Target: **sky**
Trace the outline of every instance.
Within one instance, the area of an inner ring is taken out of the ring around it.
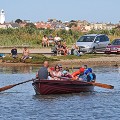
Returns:
[[[6,22],[9,22],[14,21],[17,19],[26,20],[30,20],[31,22],[35,22],[42,21],[46,22],[49,18],[52,19],[62,20],[62,22],[73,20],[86,20],[89,22],[106,22],[118,23],[120,20],[120,0],[18,0],[3,0],[1,1],[0,2],[0,11],[2,8],[5,12]]]

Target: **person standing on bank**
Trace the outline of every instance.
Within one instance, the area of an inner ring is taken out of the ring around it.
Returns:
[[[53,78],[54,76],[52,71],[49,67],[49,65],[48,61],[45,61],[43,65],[44,66],[40,68],[38,72],[38,78],[43,80],[43,79],[47,80],[49,75],[50,76]]]
[[[17,51],[16,47],[15,47],[11,49],[11,54],[13,58],[17,58]]]

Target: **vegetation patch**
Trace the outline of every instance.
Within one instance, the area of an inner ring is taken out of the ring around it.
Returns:
[[[23,62],[25,63],[38,64],[42,64],[45,60],[46,62],[46,60],[50,62],[57,61],[59,60],[55,58],[51,58],[50,56],[50,58],[45,56],[41,54],[31,54],[30,58],[27,59]],[[2,62],[16,63],[22,62],[21,60],[21,56],[23,55],[19,55],[18,58],[12,58],[11,56],[7,55],[3,58],[2,57]]]
[[[103,57],[103,55],[101,54],[85,54],[81,56],[70,55],[64,56],[55,56],[50,58],[54,58],[55,60],[55,58],[59,60],[61,59],[64,60],[77,59],[83,59],[96,58]],[[104,57],[107,57],[107,55],[104,55]]]

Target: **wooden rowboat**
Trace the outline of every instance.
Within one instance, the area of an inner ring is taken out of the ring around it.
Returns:
[[[86,92],[90,92],[94,91],[94,85],[91,83],[83,82],[79,81],[65,80],[35,80],[32,84],[37,95],[38,94],[44,95],[53,94],[60,94],[75,93]]]

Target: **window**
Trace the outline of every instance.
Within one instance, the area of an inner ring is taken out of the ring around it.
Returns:
[[[105,37],[104,36],[100,36],[100,42],[105,42]]]
[[[100,37],[98,37],[100,36],[96,37],[95,42],[98,41],[100,42]]]
[[[105,41],[109,41],[109,38],[106,36],[104,36]]]
[[[113,42],[112,40],[112,45],[120,45],[120,40],[114,40]]]
[[[103,42],[109,41],[109,38],[107,36],[103,35],[102,36],[98,36],[95,41],[96,43],[96,41]]]
[[[93,42],[95,37],[96,36],[84,36],[80,37],[80,39],[76,42]]]

